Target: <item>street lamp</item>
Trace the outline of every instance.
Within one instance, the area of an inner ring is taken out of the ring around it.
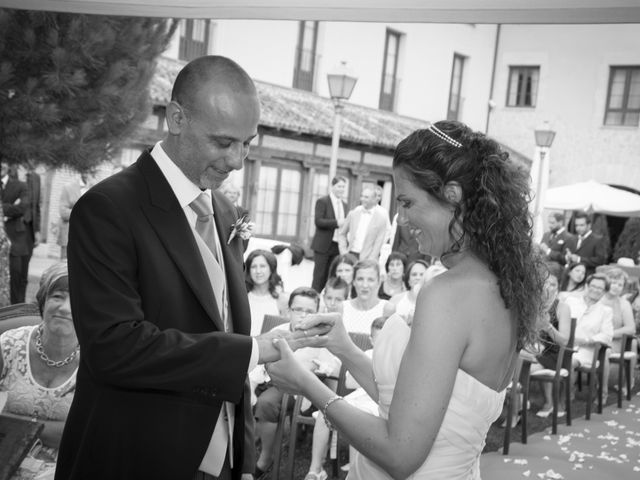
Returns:
[[[554,140],[556,133],[550,126],[548,121],[544,121],[542,125],[535,129],[534,133],[536,145],[539,151],[538,168],[533,174],[536,175],[535,188],[535,206],[533,211],[534,217],[534,234],[537,234],[537,227],[541,228],[541,216],[543,205],[544,190],[548,181],[548,161],[547,154]]]
[[[333,100],[335,113],[332,140],[332,144],[329,173],[329,182],[335,177],[337,168],[337,163],[341,126],[341,112],[343,108],[342,100],[348,100],[350,97],[357,81],[357,78],[348,69],[344,60],[340,65],[327,75],[330,96]]]

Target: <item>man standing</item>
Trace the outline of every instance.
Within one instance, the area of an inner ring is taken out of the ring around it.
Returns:
[[[339,254],[337,229],[343,225],[347,209],[347,205],[342,199],[345,193],[347,182],[346,178],[337,175],[331,182],[331,189],[329,195],[321,197],[315,203],[315,220],[316,231],[311,246],[314,252],[314,264],[312,288],[318,292],[322,291],[326,283],[330,262]]]
[[[357,256],[360,260],[371,259],[378,261],[382,245],[386,241],[390,226],[388,215],[382,207],[378,207],[377,199],[374,189],[369,186],[365,186],[361,195],[361,205],[350,211],[338,233],[339,247],[340,254],[351,253]]]
[[[324,332],[319,327],[305,332],[281,332],[250,338],[250,315],[242,267],[242,238],[231,234],[237,211],[217,189],[233,170],[241,169],[258,128],[259,102],[253,81],[239,65],[223,56],[205,56],[190,62],[178,73],[166,111],[167,137],[140,156],[136,163],[93,187],[78,200],[71,213],[68,252],[70,293],[75,326],[82,354],[74,400],[64,430],[56,470],[56,480],[113,479],[195,480],[251,478],[255,467],[255,451],[247,372],[259,364],[280,358],[272,340],[277,336],[288,338],[295,347],[314,345],[313,335]]]
[[[29,200],[30,207],[25,212],[24,219],[27,230],[28,239],[30,244],[30,252],[29,257],[30,259],[34,249],[40,242],[41,204],[40,206],[41,194],[41,178],[35,171],[35,166],[33,160],[29,159],[27,164],[26,183],[30,201]]]
[[[548,220],[549,231],[544,233],[541,242],[540,247],[545,256],[547,261],[552,261],[564,266],[566,262],[565,255],[565,251],[568,245],[573,242],[574,236],[567,231],[564,225],[564,214],[556,212],[549,215]]]
[[[32,249],[24,219],[25,214],[30,208],[29,192],[26,184],[18,179],[17,165],[8,165],[3,162],[0,166],[0,176],[1,182],[0,186],[3,208],[6,234],[11,242],[9,263],[10,281],[10,298],[11,304],[21,303],[25,302],[25,297],[28,280],[28,266]]]
[[[607,259],[607,250],[602,237],[592,232],[591,227],[591,221],[587,212],[577,212],[574,217],[574,226],[577,234],[569,243],[568,241],[566,256],[567,263],[583,263],[587,269],[587,275],[593,274],[597,266],[605,264]]]
[[[60,246],[61,256],[63,260],[67,258],[67,248],[69,228],[69,221],[72,209],[77,201],[92,185],[92,176],[86,173],[81,173],[79,181],[70,182],[63,186],[60,197],[59,206],[59,214],[60,218],[58,230],[58,245]]]

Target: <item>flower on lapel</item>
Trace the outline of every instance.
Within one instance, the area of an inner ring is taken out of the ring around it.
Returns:
[[[255,223],[248,221],[247,216],[245,215],[238,219],[235,223],[231,225],[231,232],[227,244],[229,244],[236,236],[244,240],[248,240],[252,236]]]

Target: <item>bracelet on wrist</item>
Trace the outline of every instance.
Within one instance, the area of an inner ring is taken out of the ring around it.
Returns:
[[[343,400],[343,396],[335,395],[328,400],[322,408],[321,411],[324,417],[324,420],[326,425],[330,430],[334,429],[333,425],[331,423],[328,418],[327,411],[328,407],[333,403],[339,400]]]

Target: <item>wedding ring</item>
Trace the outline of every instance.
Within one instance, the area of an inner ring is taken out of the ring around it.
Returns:
[[[307,330],[303,330],[303,333],[306,338],[308,334]]]

